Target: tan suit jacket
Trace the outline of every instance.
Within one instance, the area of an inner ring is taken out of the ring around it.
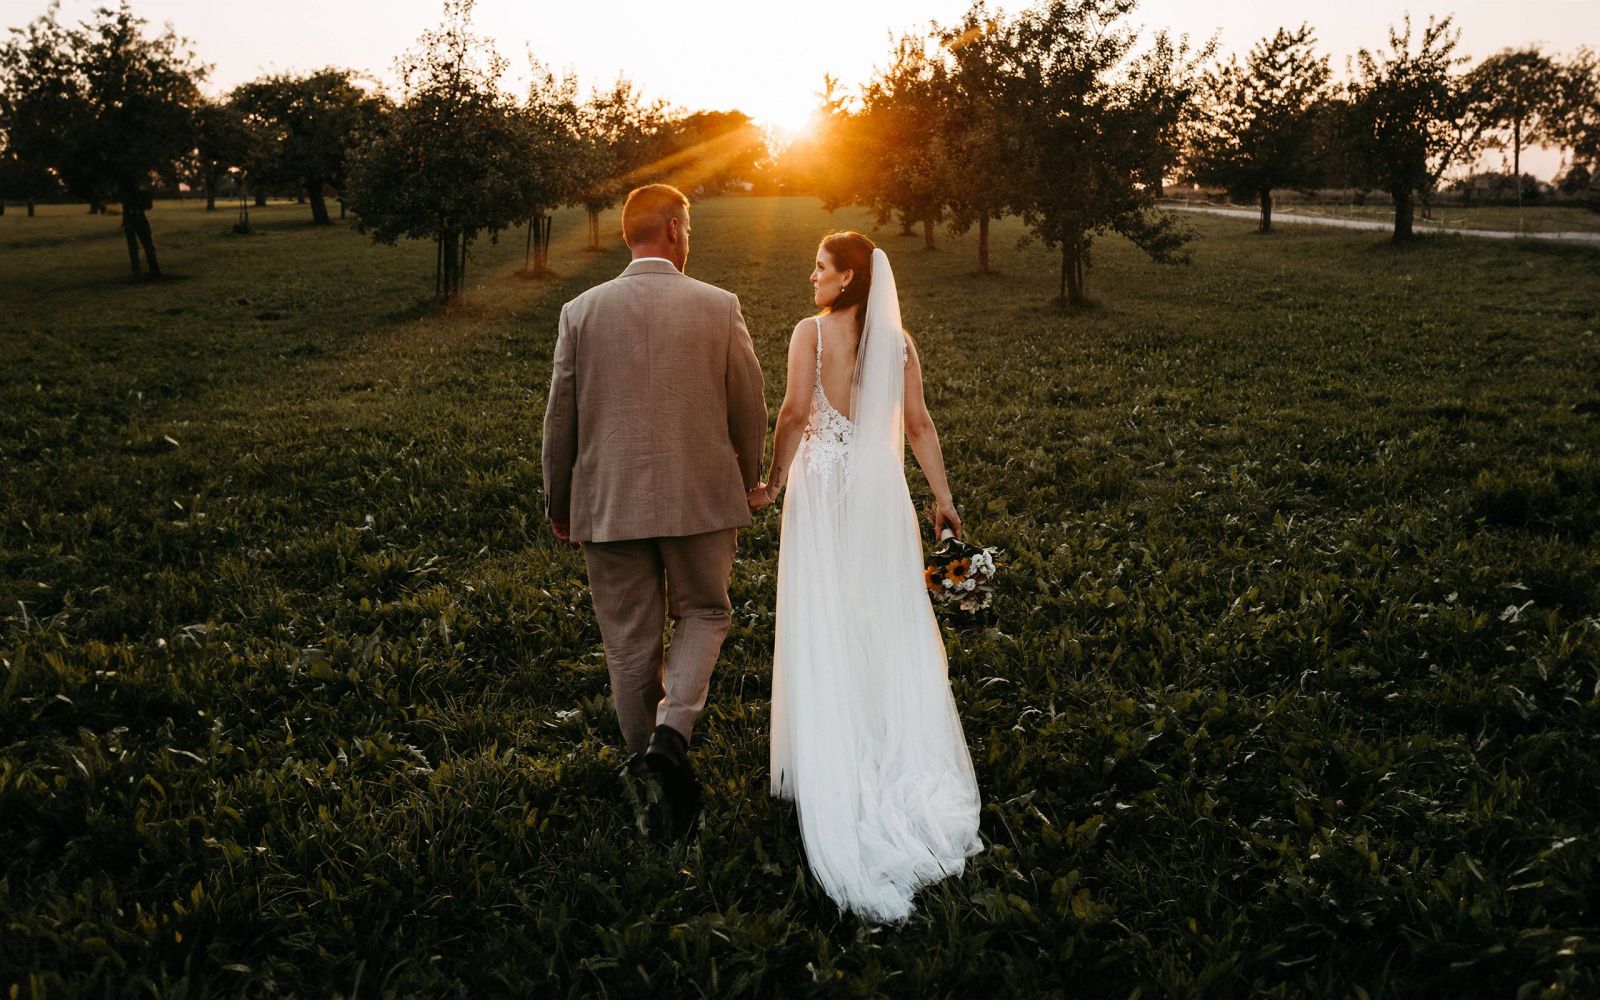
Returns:
[[[543,433],[543,467],[547,517],[570,521],[574,541],[597,542],[694,534],[752,524],[745,493],[758,484],[767,419],[762,376],[736,295],[684,275],[666,261],[642,260],[631,263],[617,278],[586,291],[562,307]]]

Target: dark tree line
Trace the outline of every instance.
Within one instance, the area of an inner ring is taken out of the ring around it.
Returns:
[[[1188,176],[1202,183],[1221,185],[1236,197],[1260,202],[1260,231],[1269,232],[1273,190],[1330,187],[1383,190],[1394,202],[1394,239],[1409,239],[1416,205],[1427,205],[1450,170],[1471,166],[1486,149],[1509,150],[1516,203],[1523,204],[1522,150],[1532,142],[1558,146],[1566,158],[1564,183],[1570,191],[1590,188],[1596,162],[1599,74],[1588,49],[1565,63],[1534,48],[1498,52],[1469,70],[1456,50],[1459,35],[1450,18],[1432,19],[1418,32],[1408,17],[1390,28],[1387,48],[1357,52],[1342,87],[1331,84],[1327,56],[1317,56],[1311,29],[1283,30],[1257,44],[1243,63],[1233,60],[1208,75],[1208,100],[1186,162]]]
[[[157,190],[187,186],[204,194],[208,210],[225,194],[265,203],[269,195],[292,194],[308,205],[312,224],[331,225],[330,196],[356,211],[359,226],[381,242],[423,237],[437,242],[436,293],[444,300],[459,298],[471,244],[515,226],[527,227],[527,270],[547,269],[553,209],[581,205],[590,213],[590,246],[600,248],[600,216],[636,183],[664,179],[698,191],[718,190],[754,173],[767,156],[764,135],[740,112],[679,113],[660,102],[647,103],[625,78],[581,101],[575,79],[557,76],[534,60],[533,86],[521,102],[500,86],[506,63],[486,40],[470,34],[471,0],[447,0],[443,23],[400,60],[401,94],[393,101],[349,71],[332,67],[307,74],[275,74],[245,83],[216,100],[200,93],[207,69],[170,29],[152,36],[125,0],[75,27],[62,21],[58,4],[0,45],[0,198],[33,203],[61,192],[87,202],[93,212],[118,203],[135,276],[161,274],[147,212]]]
[[[818,126],[772,165],[761,132],[741,112],[682,113],[644,96],[627,78],[582,98],[573,77],[559,77],[534,60],[532,85],[519,100],[501,86],[507,63],[471,31],[472,0],[446,0],[444,22],[398,62],[402,91],[391,98],[342,68],[265,76],[212,99],[200,93],[208,69],[170,28],[152,36],[125,0],[76,26],[62,23],[58,4],[0,44],[0,197],[27,205],[65,191],[98,212],[119,203],[133,274],[161,275],[147,211],[157,190],[189,185],[214,209],[220,194],[256,200],[290,193],[308,205],[313,224],[331,225],[330,196],[377,240],[430,239],[436,243],[436,294],[458,298],[472,243],[525,228],[525,271],[546,271],[555,208],[584,207],[591,249],[601,246],[601,217],[635,184],[665,179],[693,192],[716,191],[766,172],[835,206],[860,203],[935,249],[940,226],[958,234],[977,229],[977,269],[988,273],[990,223],[1014,215],[1060,257],[1060,302],[1082,305],[1095,239],[1115,232],[1160,261],[1182,260],[1189,234],[1158,206],[1166,179],[1179,177],[1221,187],[1260,206],[1260,229],[1270,232],[1274,191],[1334,187],[1383,190],[1395,205],[1395,239],[1410,237],[1413,207],[1428,205],[1446,174],[1494,148],[1508,151],[1519,205],[1522,199],[1521,153],[1528,144],[1556,145],[1564,157],[1563,189],[1586,191],[1600,209],[1600,59],[1586,47],[1564,60],[1531,48],[1502,51],[1467,70],[1451,18],[1390,27],[1387,48],[1359,51],[1337,85],[1309,27],[1279,30],[1240,57],[1212,65],[1213,49],[1132,27],[1136,0],[1042,0],[1011,16],[976,2],[956,21],[896,39],[884,68],[854,96],[826,79]]]

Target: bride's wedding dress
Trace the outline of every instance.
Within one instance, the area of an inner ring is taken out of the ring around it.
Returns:
[[[849,417],[834,407],[822,389],[823,349],[820,324],[810,419],[787,478],[779,559],[771,732],[771,794],[796,801],[807,862],[821,886],[840,906],[877,921],[898,921],[911,913],[916,888],[963,870],[966,858],[983,849],[978,833],[979,793],[948,677],[946,653],[925,587],[917,517],[905,480],[903,414],[905,343],[892,273],[882,249],[875,251]]]

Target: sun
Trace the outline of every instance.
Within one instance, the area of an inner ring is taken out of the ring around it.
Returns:
[[[792,101],[772,101],[759,111],[750,112],[757,123],[769,129],[775,143],[780,147],[785,147],[813,133],[820,121],[820,114],[813,95],[804,94]]]

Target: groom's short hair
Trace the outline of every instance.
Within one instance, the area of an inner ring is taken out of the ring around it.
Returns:
[[[668,184],[656,183],[637,187],[629,193],[622,209],[622,228],[625,242],[631,246],[657,239],[665,234],[668,221],[689,208],[689,200],[680,190]]]

